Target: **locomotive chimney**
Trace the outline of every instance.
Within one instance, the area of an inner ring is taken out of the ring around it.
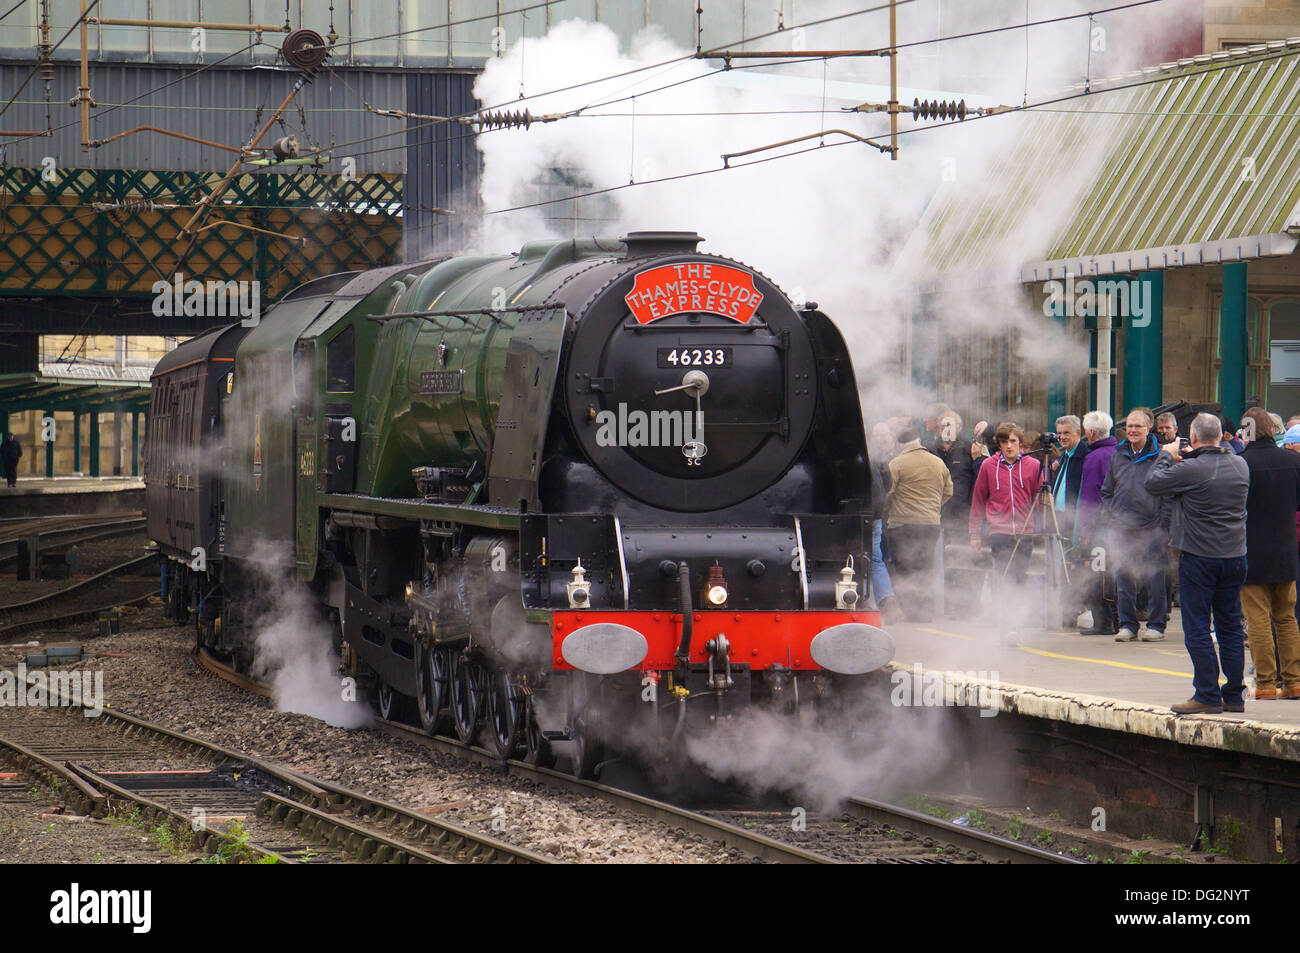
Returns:
[[[627,258],[636,258],[678,253],[692,253],[697,250],[696,246],[705,239],[694,232],[680,231],[634,231],[620,239],[627,247]]]

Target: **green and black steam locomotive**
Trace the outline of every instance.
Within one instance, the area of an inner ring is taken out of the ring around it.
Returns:
[[[701,253],[695,233],[637,231],[624,238],[537,242],[507,256],[449,258],[321,278],[293,290],[254,327],[232,325],[186,343],[157,365],[145,471],[151,534],[165,553],[164,592],[171,617],[196,624],[200,645],[246,669],[254,659],[259,618],[293,580],[311,592],[349,675],[370,686],[381,715],[396,718],[404,707],[428,733],[447,728],[466,741],[481,735],[501,752],[545,761],[560,753],[584,776],[637,724],[668,740],[756,703],[796,708],[887,662],[894,648],[875,611],[860,606],[872,488],[853,362],[838,329],[812,304],[799,311],[771,281],[737,261]]]

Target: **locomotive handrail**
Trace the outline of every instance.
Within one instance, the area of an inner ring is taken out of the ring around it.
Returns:
[[[502,324],[501,314],[522,313],[537,311],[551,311],[556,310],[554,305],[540,305],[516,306],[504,308],[461,309],[442,311],[420,311],[396,312],[367,316],[368,320],[380,322],[397,318],[414,318],[429,319],[441,317],[454,317],[468,323],[467,315],[487,315]]]

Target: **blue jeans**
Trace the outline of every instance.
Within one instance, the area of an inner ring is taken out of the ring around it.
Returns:
[[[1168,546],[1163,533],[1157,532],[1154,536],[1129,543],[1132,551],[1119,550],[1116,569],[1116,599],[1120,626],[1136,632],[1139,626],[1136,606],[1137,588],[1140,581],[1147,581],[1148,630],[1163,632],[1166,628],[1168,613],[1167,567]]]
[[[1194,699],[1205,704],[1239,704],[1243,701],[1244,680],[1244,634],[1241,611],[1240,592],[1247,575],[1247,557],[1211,558],[1182,553],[1179,564],[1179,584],[1185,644],[1194,667]],[[1218,642],[1217,656],[1209,633],[1212,613]],[[1225,680],[1221,691],[1219,686],[1220,663]]]
[[[881,544],[883,525],[883,520],[873,520],[872,525],[872,559],[871,576],[872,596],[878,608],[883,599],[893,597],[894,595],[889,574],[882,555]]]

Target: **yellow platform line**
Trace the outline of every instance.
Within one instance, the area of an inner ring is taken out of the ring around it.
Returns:
[[[975,641],[975,637],[950,632],[933,628],[920,627],[916,627],[917,631],[927,632],[961,640],[971,641]]]
[[[1192,673],[1169,670],[1136,665],[1110,660],[1066,655],[1028,647],[1020,646],[1023,651],[1045,657],[1082,662],[1159,674],[1163,674],[1183,678],[1193,678]]]

